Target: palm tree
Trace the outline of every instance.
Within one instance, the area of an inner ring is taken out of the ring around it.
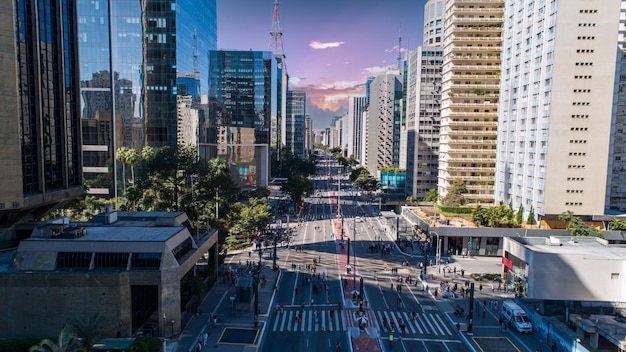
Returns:
[[[105,318],[98,313],[97,313],[85,320],[74,320],[71,324],[76,334],[81,340],[87,352],[91,351],[95,343],[99,341],[104,337],[105,333]]]
[[[72,326],[66,325],[61,331],[58,338],[56,342],[50,339],[45,339],[41,341],[38,345],[33,346],[29,348],[29,352],[84,352],[83,345],[78,339],[71,327]]]

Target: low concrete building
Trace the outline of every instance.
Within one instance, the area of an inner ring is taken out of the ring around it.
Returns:
[[[521,287],[520,293],[529,299],[568,301],[595,301],[619,303],[626,303],[626,248],[610,246],[607,240],[593,237],[505,237],[504,241],[502,262],[507,284],[511,287]]]
[[[185,280],[196,273],[196,265],[201,263],[216,275],[218,261],[217,230],[209,230],[193,235],[187,215],[180,212],[107,212],[93,218],[91,222],[76,224],[46,224],[35,229],[32,236],[20,243],[9,266],[0,272],[0,300],[5,303],[0,311],[0,337],[55,337],[64,325],[76,319],[86,320],[96,314],[101,315],[117,336],[130,336],[149,325],[152,334],[161,336],[179,333],[185,320],[181,287]]]

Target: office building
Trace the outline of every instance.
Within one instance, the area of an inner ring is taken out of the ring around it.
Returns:
[[[367,96],[350,96],[348,102],[348,121],[349,125],[348,146],[348,156],[352,155],[358,161],[363,160],[362,143],[363,130],[365,127],[363,123],[363,115],[367,108]]]
[[[623,112],[624,106],[615,106],[621,86],[617,84],[624,79],[615,75],[622,67],[616,62],[623,60],[621,50],[616,54],[616,48],[624,46],[620,34],[620,1],[507,1],[503,48],[502,75],[500,90],[495,197],[498,202],[511,203],[515,209],[522,205],[527,215],[531,207],[538,218],[557,215],[569,210],[578,215],[603,215],[608,200],[610,206],[612,192],[624,187],[617,183],[624,178],[623,163],[619,158],[624,146],[622,131],[618,132],[624,122]]]
[[[304,140],[305,154],[307,158],[313,150],[314,143],[314,139],[313,122],[309,114],[305,115],[305,127]]]
[[[491,0],[459,1],[452,0],[445,3],[444,22],[443,56],[440,141],[439,155],[438,193],[440,198],[444,198],[455,180],[463,181],[468,191],[463,197],[468,205],[484,204],[489,205],[494,203],[494,178],[496,147],[502,32],[504,9],[504,1]]]
[[[305,127],[306,105],[306,94],[304,91],[296,90],[294,91],[287,91],[287,108],[285,128],[286,137],[285,142],[286,147],[296,156],[303,159],[306,157],[305,148]]]
[[[40,338],[44,336],[57,336],[67,323],[76,320],[87,321],[97,314],[105,320],[102,333],[127,337],[136,336],[140,333],[158,336],[178,334],[195,311],[199,303],[190,302],[190,296],[182,293],[184,284],[201,277],[196,267],[199,261],[210,277],[216,277],[218,265],[218,235],[215,229],[202,233],[192,233],[186,214],[178,212],[117,212],[108,210],[104,213],[97,215],[91,221],[71,224],[54,221],[36,226],[31,237],[22,241],[13,255],[9,265],[0,267],[0,295],[4,301],[0,322],[0,336],[4,338]],[[188,312],[184,307],[192,308]]]
[[[123,188],[118,179],[128,179],[117,166],[115,150],[121,146],[138,150],[145,146],[159,147],[168,146],[175,147],[180,143],[191,143],[198,138],[199,126],[207,123],[206,107],[201,101],[207,94],[208,60],[207,51],[217,49],[216,0],[180,0],[173,2],[154,0],[139,1],[129,0],[102,1],[76,0],[78,17],[78,34],[80,54],[80,91],[82,102],[84,178],[90,193],[112,198]],[[111,173],[112,168],[118,171]]]
[[[370,100],[368,108],[366,131],[367,129],[366,153],[364,165],[372,175],[378,175],[378,170],[382,167],[398,167],[399,163],[400,133],[400,124],[402,105],[402,86],[401,77],[397,71],[381,75],[375,77],[370,86]]]
[[[0,61],[2,65],[0,127],[2,134],[0,141],[1,180],[0,195],[0,247],[14,247],[18,240],[29,235],[29,230],[22,234],[19,225],[25,222],[38,219],[51,210],[83,193],[80,124],[80,108],[76,6],[75,1],[60,1],[42,0],[36,5],[28,2],[2,1],[5,21],[0,24],[1,32]]]
[[[424,7],[424,15],[423,46],[439,46],[443,44],[443,33],[444,25],[443,20],[444,0],[428,0]]]
[[[276,96],[278,87],[277,82],[280,78],[275,58],[270,51],[221,51],[211,50],[209,54],[209,119],[207,126],[202,126],[201,139],[199,145],[200,156],[207,159],[218,157],[226,160],[230,168],[232,176],[244,191],[267,186],[269,175],[269,151],[271,140],[271,118],[276,115],[276,106],[272,104],[272,98]]]
[[[443,59],[441,46],[425,46],[409,52],[407,56],[407,86],[406,109],[407,146],[406,181],[406,194],[420,200],[424,198],[430,189],[437,189],[439,144],[441,86],[441,71]]]

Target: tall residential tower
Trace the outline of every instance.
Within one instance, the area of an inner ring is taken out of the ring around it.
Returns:
[[[504,0],[452,0],[445,3],[444,18],[444,40],[442,82],[441,118],[439,160],[438,192],[441,199],[446,196],[455,180],[464,181],[468,191],[464,196],[468,204],[494,204],[494,185],[500,70]]]
[[[620,1],[587,0],[551,1],[507,0],[506,23],[504,34],[500,106],[499,112],[495,195],[496,201],[513,204],[516,208],[522,205],[527,214],[532,207],[538,217],[556,215],[569,210],[578,215],[602,215],[611,198],[605,195],[625,186],[610,182],[624,178],[623,163],[619,156],[624,147],[623,134],[624,106],[618,105],[614,94],[623,88],[615,82],[624,81],[617,73],[622,69],[616,62],[622,61],[623,37],[618,37],[620,29]]]

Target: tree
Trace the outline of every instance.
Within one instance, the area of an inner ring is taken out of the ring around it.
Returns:
[[[364,176],[357,178],[357,179],[354,183],[354,185],[362,189],[363,191],[368,192],[374,192],[380,189],[380,182],[375,178],[371,176],[363,177]]]
[[[235,224],[231,227],[230,232],[236,234],[244,234],[249,242],[249,235],[255,235],[260,230],[269,224],[271,217],[271,207],[267,204],[267,200],[264,198],[251,198],[248,204],[242,206]]]
[[[77,319],[71,322],[71,325],[76,334],[81,340],[86,351],[88,352],[92,350],[94,344],[104,338],[106,333],[105,330],[105,321],[104,317],[97,313],[85,320],[79,320]]]
[[[156,337],[146,336],[141,336],[137,338],[133,342],[129,347],[129,352],[160,352],[162,349],[162,341]]]
[[[463,180],[457,179],[452,182],[452,186],[446,195],[442,200],[442,204],[445,206],[449,206],[456,207],[464,205],[467,202],[464,196],[468,191]]]
[[[289,177],[287,181],[281,188],[283,191],[289,195],[294,203],[299,207],[302,203],[303,195],[313,192],[314,188],[310,181],[306,177],[299,175],[294,175]]]
[[[41,341],[38,345],[32,346],[29,350],[29,352],[84,352],[83,345],[77,337],[75,333],[70,325],[66,325],[61,331],[58,337],[56,342],[50,339],[45,339]]]
[[[617,231],[625,231],[626,229],[626,220],[621,220],[615,217],[611,220],[611,221],[609,225],[610,230]]]
[[[425,202],[430,202],[437,203],[438,199],[438,190],[435,188],[431,188],[433,189],[429,189],[424,199]]]
[[[577,216],[576,217],[572,211],[567,211],[560,214],[558,218],[561,220],[567,221],[567,229],[575,236],[582,236],[601,237],[600,231],[594,226],[587,225],[582,219]]]
[[[529,210],[529,213],[527,218],[526,223],[530,225],[534,225],[535,223],[535,218],[534,209],[532,205],[531,206]]]
[[[523,205],[520,204],[520,205],[517,212],[516,211],[515,223],[521,225],[523,222],[523,215],[524,209]]]
[[[359,166],[353,170],[352,171],[349,177],[349,179],[353,182],[354,182],[360,177],[366,177],[364,178],[371,176],[369,171],[364,167],[363,166]]]

